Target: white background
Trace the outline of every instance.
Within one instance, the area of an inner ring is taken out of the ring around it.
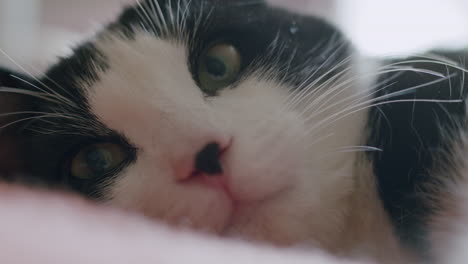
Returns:
[[[337,24],[344,30],[361,50],[370,55],[381,55],[405,53],[422,49],[428,49],[435,46],[440,47],[460,46],[468,42],[468,0],[302,0],[270,0],[271,2],[304,12],[323,16]],[[116,15],[124,4],[133,2],[135,0],[0,0],[0,49],[12,57],[21,64],[33,64],[39,68],[44,67],[58,55],[67,51],[69,47],[97,28],[102,23],[109,20]],[[0,64],[13,65],[10,61],[0,54]]]

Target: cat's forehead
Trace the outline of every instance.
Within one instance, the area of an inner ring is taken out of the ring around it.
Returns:
[[[237,0],[233,1],[221,0],[145,0],[125,9],[116,21],[108,26],[93,39],[78,47],[72,56],[61,61],[50,69],[46,76],[65,87],[76,88],[78,82],[89,84],[94,82],[110,67],[104,46],[97,47],[96,42],[105,37],[117,37],[130,43],[134,41],[137,34],[143,32],[155,39],[182,42],[187,51],[187,60],[189,68],[192,72],[196,68],[197,58],[210,44],[218,42],[228,42],[236,46],[242,55],[244,67],[275,68],[279,74],[278,79],[294,81],[299,84],[312,72],[318,75],[329,70],[329,66],[347,57],[348,51],[343,37],[334,27],[315,17],[307,17],[269,6],[265,1],[253,0]]]
[[[174,41],[182,44],[186,50],[188,70],[194,74],[198,57],[210,44],[218,42],[228,42],[236,46],[242,55],[243,67],[253,71],[257,68],[274,69],[278,74],[278,79],[300,84],[312,73],[319,76],[347,57],[349,52],[342,36],[334,27],[315,17],[307,17],[269,6],[265,1],[253,0],[147,0],[138,2],[134,5],[125,9],[116,21],[108,26],[94,38],[75,49],[72,56],[61,60],[47,72],[43,81],[51,87],[61,86],[70,91],[62,95],[69,97],[69,92],[73,93],[70,99],[82,103],[86,103],[85,88],[91,86],[111,67],[108,56],[119,56],[119,54],[106,53],[106,46],[95,45],[101,38],[116,37],[127,42],[131,45],[136,35],[142,32],[156,40]],[[61,94],[63,89],[57,89]]]

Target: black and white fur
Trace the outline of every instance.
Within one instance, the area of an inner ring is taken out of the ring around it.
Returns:
[[[2,119],[2,140],[16,140],[15,146],[3,148],[0,153],[18,162],[1,162],[3,175],[26,174],[55,187],[64,187],[105,203],[132,210],[177,226],[187,226],[221,235],[288,246],[297,244],[318,246],[338,255],[367,257],[391,263],[433,258],[432,221],[434,215],[442,215],[444,200],[455,180],[463,181],[464,167],[455,161],[463,154],[466,119],[464,54],[442,54],[422,56],[398,61],[372,62],[360,57],[340,32],[320,19],[296,14],[269,6],[264,1],[242,0],[147,0],[126,9],[119,18],[94,37],[76,48],[72,56],[63,59],[39,77],[1,72],[0,91],[6,98],[15,94],[26,101],[21,110],[1,109],[10,119]],[[235,45],[242,55],[241,71],[235,82],[214,95],[207,95],[199,87],[196,62],[205,48],[215,42],[225,42]],[[71,156],[85,145],[109,141],[126,149],[127,159],[124,166],[110,176],[91,180],[80,180],[69,176],[65,170]],[[223,171],[215,175],[193,176],[197,157],[206,147],[215,142],[225,150],[218,159]]]

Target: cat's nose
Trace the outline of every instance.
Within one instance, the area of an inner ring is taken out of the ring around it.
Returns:
[[[215,175],[222,174],[223,170],[222,165],[220,159],[222,152],[221,146],[217,143],[213,142],[206,145],[196,154],[195,161],[195,169],[199,172],[204,173],[208,175]]]

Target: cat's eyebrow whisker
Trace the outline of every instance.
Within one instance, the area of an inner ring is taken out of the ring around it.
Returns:
[[[144,22],[145,20],[149,27],[151,27],[154,32],[154,34],[157,34],[157,28],[155,24],[155,21],[152,19],[151,18],[143,5],[142,5],[140,0],[135,1],[137,2],[138,7],[137,12]],[[146,27],[147,26],[143,27],[146,28]]]
[[[61,114],[49,113],[47,113],[47,114],[29,117],[16,120],[8,123],[2,126],[0,126],[0,130],[2,130],[13,125],[26,121],[36,120],[40,119],[51,118],[69,118],[65,115]]]
[[[164,34],[163,30],[164,30],[161,19],[160,18],[156,12],[156,10],[154,7],[154,3],[152,3],[156,0],[149,0],[144,2],[144,6],[142,7],[144,11],[149,18],[151,22],[151,24],[155,32],[153,33],[162,35]]]
[[[69,96],[73,96],[71,92],[67,89],[48,76],[47,74],[41,74],[41,78],[45,78],[62,91],[69,95]],[[35,66],[28,64],[28,67],[37,72],[42,72],[38,70],[37,69]],[[53,89],[43,84],[42,85],[49,90],[54,91]],[[17,76],[13,76],[11,77],[15,77]],[[66,99],[66,98],[62,96],[62,97]],[[46,92],[48,93],[47,90]]]
[[[1,92],[8,93],[12,93],[25,95],[30,96],[41,99],[47,101],[52,102],[56,104],[61,104],[64,102],[57,100],[55,100],[55,97],[47,93],[36,92],[17,88],[5,87],[0,86],[0,94]]]
[[[4,55],[4,56],[18,67],[29,76],[34,80],[36,81],[41,85],[45,87],[48,91],[43,90],[43,89],[31,84],[31,83],[24,80],[16,76],[12,75],[11,76],[30,85],[43,92],[52,95],[58,99],[63,103],[68,104],[73,107],[77,107],[72,102],[68,101],[68,100],[53,89],[49,87],[28,71],[22,66],[18,63],[2,49],[0,47],[0,53]]]
[[[181,0],[179,1],[184,1],[185,8],[181,14],[182,15],[179,28],[180,26],[181,35],[185,36],[183,37],[185,42],[188,43],[191,41],[191,37],[189,32],[191,32],[192,31],[187,31],[186,29],[188,22],[189,19],[191,15],[191,11],[192,1],[194,0]],[[197,28],[194,28],[192,34],[196,35]],[[183,35],[182,33],[183,31]]]
[[[43,75],[43,79],[44,78],[51,82],[57,87],[69,95],[69,96],[73,97],[72,93],[67,89],[66,89],[61,85],[59,84],[54,80],[47,75],[45,75],[47,74]],[[69,100],[68,100],[71,104],[74,104],[74,102],[73,102]],[[64,97],[63,97],[63,98],[67,99]],[[75,107],[77,107],[76,104]],[[70,105],[72,106],[74,105]]]
[[[175,32],[176,32],[176,26],[174,13],[172,7],[172,1],[167,1],[165,7],[166,10],[168,14],[168,19],[172,27],[172,31]]]
[[[73,108],[78,108],[78,107],[75,103],[63,96],[55,92],[53,93],[48,92],[41,88],[36,85],[32,84],[32,83],[17,76],[13,75],[10,76],[30,86],[35,88],[43,93],[48,95],[53,98],[56,98],[60,105],[61,104],[65,104],[72,107]]]
[[[201,3],[202,6],[199,11],[197,16],[196,19],[194,17],[194,21],[193,30],[189,40],[190,42],[194,42],[194,40],[199,30],[201,24],[203,20],[203,4],[204,2]]]
[[[185,9],[182,11],[181,1],[183,0],[178,0],[177,2],[177,6],[176,10],[177,10],[176,18],[176,22],[174,23],[175,31],[177,31],[179,36],[181,36],[185,34],[182,32],[184,32],[186,20],[185,16],[188,9],[188,5],[186,2]],[[184,36],[183,39],[187,38]]]
[[[0,117],[6,117],[20,115],[28,115],[33,114],[44,115],[51,114],[47,112],[29,111],[18,111],[16,112],[9,112],[0,114]]]
[[[157,16],[160,20],[163,26],[163,28],[165,31],[165,36],[170,36],[169,28],[165,17],[161,7],[158,0],[153,0],[149,2],[151,2],[154,14],[158,14]]]

